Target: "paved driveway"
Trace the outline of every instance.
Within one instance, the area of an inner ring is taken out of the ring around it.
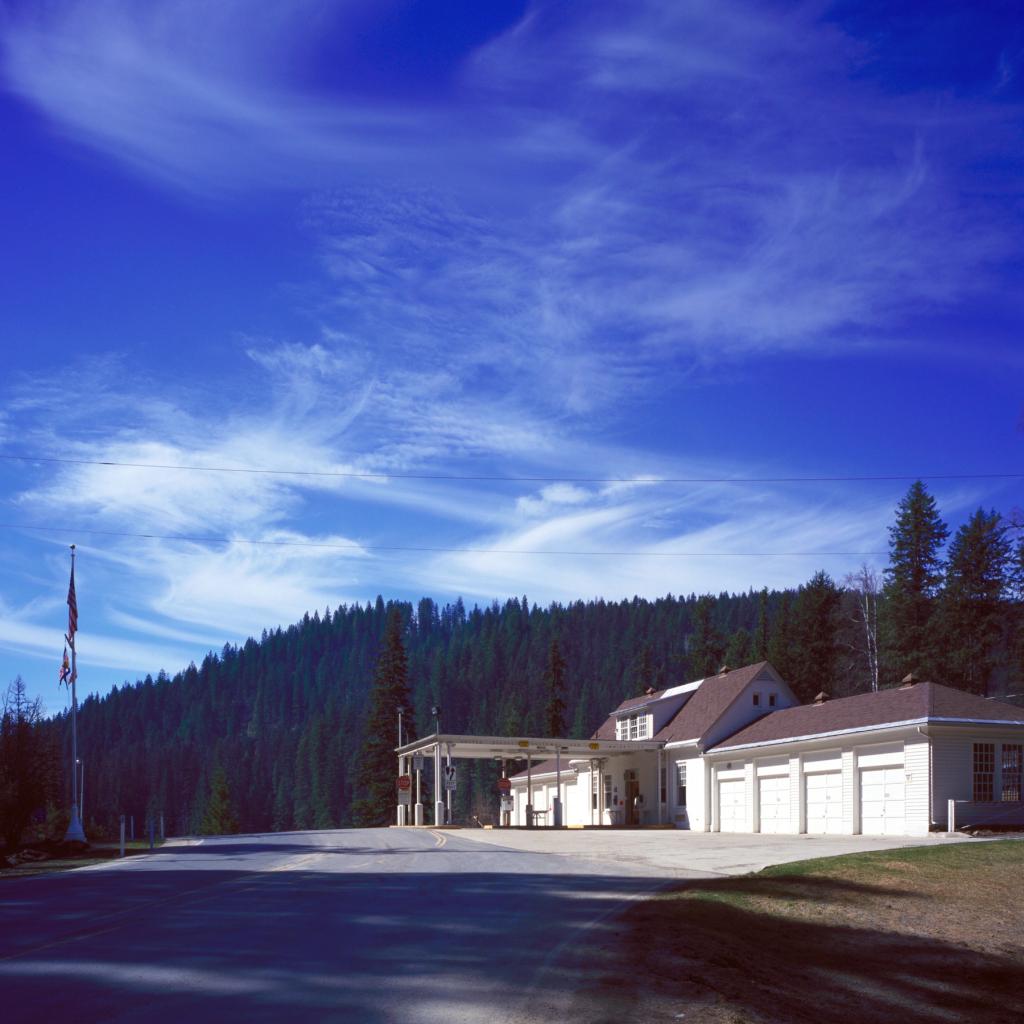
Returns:
[[[814,858],[877,850],[973,841],[970,837],[936,834],[922,839],[854,836],[828,836],[707,833],[676,830],[583,830],[463,829],[454,834],[479,843],[527,852],[558,854],[629,868],[631,872],[649,872],[663,878],[682,878],[699,876],[745,874],[773,865]]]

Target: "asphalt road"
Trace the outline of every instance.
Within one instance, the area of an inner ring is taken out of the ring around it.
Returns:
[[[561,982],[554,964],[569,947],[584,947],[626,899],[651,891],[660,881],[649,867],[492,847],[450,833],[389,829],[279,834],[210,839],[99,867],[0,883],[0,1019],[6,1024],[26,1022],[161,1021],[189,1024],[205,1021],[447,1022],[529,1021]]]

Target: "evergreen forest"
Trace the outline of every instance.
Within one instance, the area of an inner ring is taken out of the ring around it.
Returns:
[[[888,566],[880,574],[865,566],[841,581],[819,571],[799,588],[538,606],[525,595],[482,607],[454,603],[384,601],[311,611],[298,622],[212,654],[170,677],[163,672],[82,701],[78,717],[79,749],[86,762],[85,827],[90,837],[113,836],[121,813],[134,816],[139,830],[162,814],[169,834],[323,828],[387,822],[392,812],[398,708],[403,706],[405,738],[433,733],[437,707],[441,732],[543,736],[560,723],[570,736],[589,736],[622,699],[767,657],[805,702],[823,690],[835,697],[896,685],[907,672],[980,694],[1012,697],[1024,689],[1024,542],[1011,521],[980,508],[952,537],[926,487],[916,482],[895,509]],[[70,802],[70,715],[41,719],[36,708],[24,708],[23,689],[9,692],[0,721],[0,818],[55,822]],[[453,818],[494,820],[496,764],[460,764]]]

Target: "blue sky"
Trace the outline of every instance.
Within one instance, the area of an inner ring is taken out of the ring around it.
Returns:
[[[79,545],[80,681],[85,692],[187,662],[317,608],[384,597],[486,600],[524,594],[539,602],[798,585],[821,567],[839,579],[863,561],[882,566],[893,508],[913,477],[1022,472],[1022,134],[1024,34],[1014,3],[455,3],[58,0],[0,6],[3,268],[0,278],[0,521],[0,682],[20,672],[52,711],[64,705],[57,684],[70,542]],[[953,526],[980,504],[1007,512],[1024,502],[1019,479],[934,479],[929,484]],[[764,478],[890,476],[896,481],[764,482]],[[651,484],[650,477],[720,482]],[[289,475],[215,470],[295,470]]]

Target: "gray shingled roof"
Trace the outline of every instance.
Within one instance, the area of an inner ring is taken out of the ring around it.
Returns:
[[[935,720],[942,719],[996,721],[1024,726],[1024,710],[1003,702],[984,698],[930,682],[831,700],[819,705],[803,705],[772,712],[717,744],[713,749],[718,750],[741,745],[785,740],[799,737],[924,719]]]
[[[706,733],[737,698],[745,687],[756,678],[768,665],[767,660],[758,663],[705,679],[678,713],[655,735],[654,739],[669,742],[700,738]]]

